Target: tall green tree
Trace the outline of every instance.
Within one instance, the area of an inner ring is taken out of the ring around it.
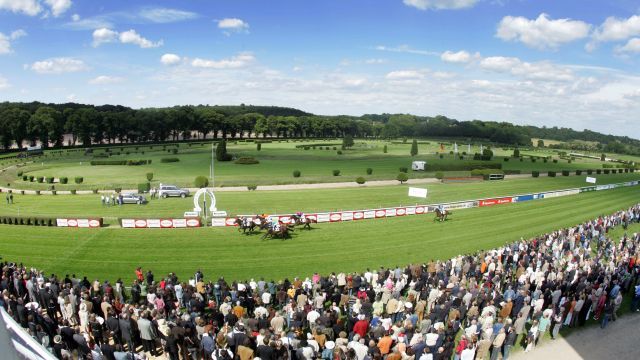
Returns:
[[[417,155],[418,153],[418,144],[416,139],[413,139],[412,146],[411,145],[410,155],[413,156]]]
[[[217,144],[215,153],[216,155],[216,160],[219,161],[230,161],[231,159],[231,155],[227,153],[226,141],[227,140],[223,139]]]
[[[354,142],[353,138],[350,134],[346,134],[343,139],[342,146],[344,148],[350,148],[354,146]]]

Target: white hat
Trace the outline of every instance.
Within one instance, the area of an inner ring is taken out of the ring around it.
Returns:
[[[325,341],[325,348],[329,350],[333,350],[335,347],[335,342],[331,341],[327,341],[326,343]]]

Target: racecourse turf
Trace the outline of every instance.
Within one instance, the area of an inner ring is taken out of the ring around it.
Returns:
[[[524,178],[501,181],[489,181],[470,183],[438,183],[414,186],[426,188],[430,191],[427,199],[411,198],[407,196],[409,186],[403,185],[333,189],[239,192],[216,192],[218,209],[226,211],[231,215],[265,213],[269,214],[303,212],[369,209],[373,208],[455,201],[522,194],[587,186],[584,176]],[[107,207],[100,204],[100,195],[26,195],[14,194],[14,205],[0,204],[0,215],[6,215],[66,217],[105,217],[106,222],[112,224],[117,223],[117,217],[157,218],[162,217],[182,217],[183,213],[193,209],[193,198],[180,199],[176,198],[150,200],[149,204],[139,205],[131,204]],[[640,174],[597,175],[598,184],[614,183],[640,179]]]
[[[528,157],[522,159],[510,158],[506,162],[502,157],[512,155],[514,150],[494,148],[494,158],[491,163],[480,161],[472,162],[473,155],[466,155],[462,161],[457,155],[448,154],[454,148],[448,144],[441,159],[435,152],[440,151],[437,140],[420,141],[418,156],[410,156],[411,140],[406,143],[375,140],[358,140],[353,148],[340,150],[341,139],[327,140],[310,140],[302,142],[275,142],[262,144],[261,151],[257,151],[255,143],[229,142],[228,151],[237,157],[254,157],[261,162],[255,165],[242,165],[231,162],[215,162],[216,186],[236,186],[347,181],[352,182],[362,175],[367,181],[395,179],[401,167],[410,168],[412,160],[424,160],[439,170],[452,170],[447,176],[469,175],[469,169],[481,166],[501,167],[506,170],[528,172],[535,170],[542,172],[583,169],[600,169],[603,165],[601,161],[589,159],[575,159],[570,163],[548,149],[526,151],[529,156],[555,156],[556,163],[550,160],[545,163],[539,158],[534,162]],[[195,176],[209,176],[211,156],[210,144],[194,144],[190,147],[183,143],[177,150],[177,155],[171,152],[176,146],[168,145],[166,150],[162,150],[162,146],[128,146],[124,148],[112,147],[108,160],[152,160],[151,164],[138,166],[90,166],[91,160],[107,160],[95,157],[105,153],[105,148],[95,148],[92,154],[85,155],[83,151],[48,151],[46,157],[37,159],[19,168],[11,167],[0,173],[0,184],[9,184],[16,189],[34,189],[47,190],[51,185],[34,181],[24,181],[17,175],[18,171],[36,177],[68,177],[69,184],[55,184],[57,190],[84,189],[112,189],[117,188],[136,189],[138,184],[147,182],[146,174],[150,172],[154,174],[153,186],[157,186],[158,182],[174,184],[178,186],[193,186]],[[435,169],[425,172],[410,172],[409,178],[434,177]],[[24,160],[0,161],[0,168],[6,168]],[[295,146],[315,144],[329,145],[306,150]],[[179,158],[178,162],[163,163],[161,158]],[[466,145],[460,144],[459,148],[460,154],[469,150]],[[82,184],[75,184],[74,179],[78,176],[85,178]],[[478,146],[472,146],[470,154],[481,151]],[[293,177],[294,169],[301,172],[301,177]],[[340,170],[340,176],[333,176],[333,170]],[[468,164],[466,172],[461,170],[464,163]],[[372,168],[372,174],[367,174],[367,168]],[[387,153],[383,150],[387,145]]]
[[[276,279],[297,276],[309,276],[316,271],[323,273],[334,271],[361,271],[368,267],[403,265],[410,262],[424,262],[495,247],[521,238],[526,238],[619,210],[638,202],[640,186],[491,207],[456,211],[450,221],[434,224],[432,214],[427,215],[343,223],[317,224],[312,231],[297,230],[291,240],[261,240],[259,235],[241,235],[233,228],[176,229],[172,230],[103,228],[99,229],[68,229],[1,225],[0,230],[0,254],[8,261],[23,261],[28,265],[43,269],[48,273],[86,275],[91,279],[114,280],[120,277],[128,284],[134,276],[134,269],[138,266],[153,270],[159,277],[173,270],[184,280],[200,268],[209,279],[222,275],[229,279],[267,278]]]

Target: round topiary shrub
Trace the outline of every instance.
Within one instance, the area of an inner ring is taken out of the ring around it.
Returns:
[[[17,173],[17,177],[22,177],[23,175],[23,171],[18,171]]]
[[[28,176],[26,175],[22,175],[22,179],[23,181],[27,181],[28,180]]]
[[[604,169],[604,174],[609,174],[610,172],[610,170],[608,169]]]
[[[337,153],[338,155],[342,155],[343,154],[342,150],[338,150]]]
[[[366,171],[367,175],[371,175],[373,173],[373,169],[371,168],[367,168]]]
[[[596,169],[596,174],[601,174],[602,172],[602,170],[600,169]]]
[[[293,173],[293,177],[298,178],[301,176],[301,172],[298,170],[294,170]]]
[[[28,178],[30,182],[33,182],[35,178],[33,175],[29,175],[29,177]]]
[[[553,159],[553,163],[558,163],[558,160],[557,159]]]
[[[256,149],[257,151],[261,151],[261,143],[258,142],[256,145]]]
[[[440,159],[443,159],[444,157],[443,153],[442,155],[441,153],[439,156]]]
[[[408,174],[403,172],[400,172],[396,178],[397,182],[398,181],[402,184],[407,181],[408,181]]]
[[[197,188],[201,189],[206,187],[209,186],[209,179],[205,176],[199,175],[201,176],[196,176],[195,181],[194,179],[193,183]]]
[[[61,184],[67,184],[68,182],[68,177],[60,177],[59,181],[60,181]]]
[[[588,175],[592,175],[593,171],[594,170],[589,169],[587,170],[586,171]]]
[[[565,176],[569,176],[570,172],[569,170],[562,170],[562,175]]]
[[[532,171],[532,177],[536,178],[539,177],[539,173],[540,175],[539,171]]]
[[[548,173],[548,177],[556,177],[556,172],[554,171],[549,171]]]
[[[578,175],[578,176],[582,174],[582,170],[576,170],[576,175]]]
[[[366,183],[366,179],[363,177],[359,177],[355,179],[356,183],[362,185]]]
[[[43,183],[44,181],[44,177],[42,176],[38,176],[37,178],[37,182],[39,183]]]
[[[332,172],[333,176],[339,176],[341,171],[339,170],[333,170]]]
[[[444,178],[444,173],[442,172],[436,172],[435,174],[435,178],[441,180]]]
[[[75,183],[78,184],[82,184],[83,182],[83,177],[79,176],[78,176],[74,178]]]
[[[408,172],[408,168],[406,167],[401,167],[400,166],[399,171],[403,173],[407,173]]]

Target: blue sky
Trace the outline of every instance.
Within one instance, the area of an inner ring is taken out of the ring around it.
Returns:
[[[551,126],[565,126],[640,137],[640,89],[640,5],[637,1],[555,0],[365,0],[285,1],[214,0],[178,1],[0,0],[0,100],[121,104],[137,108],[189,104],[252,104],[289,106],[320,114],[409,113],[424,115],[442,114],[462,120],[478,119]]]

